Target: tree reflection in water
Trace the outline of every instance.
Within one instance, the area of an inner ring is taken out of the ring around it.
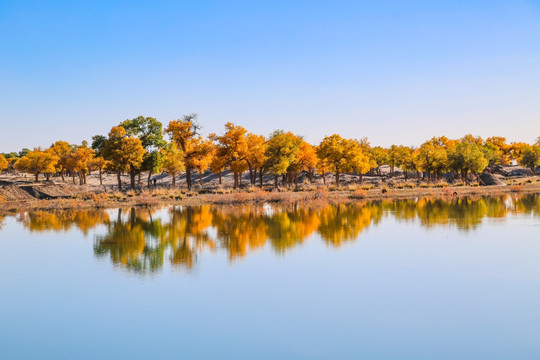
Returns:
[[[173,267],[191,269],[197,261],[197,257],[203,250],[224,251],[230,262],[268,244],[280,255],[305,241],[316,232],[328,246],[338,247],[347,242],[355,241],[365,229],[380,222],[386,216],[394,218],[398,221],[417,222],[427,228],[439,226],[453,226],[462,231],[472,231],[487,218],[504,218],[510,213],[523,213],[540,217],[540,195],[525,195],[512,197],[507,195],[499,197],[465,198],[448,200],[424,198],[417,200],[381,201],[306,206],[294,205],[263,205],[178,207],[167,208],[167,216],[156,215],[159,209],[143,208],[120,209],[112,211],[99,210],[46,212],[42,211],[23,213],[18,219],[29,231],[65,231],[74,228],[86,234],[100,224],[105,228],[104,235],[95,235],[94,252],[97,257],[109,257],[114,264],[141,274],[151,273],[161,269],[166,259]]]

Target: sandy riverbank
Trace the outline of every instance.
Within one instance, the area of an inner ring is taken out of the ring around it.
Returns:
[[[251,188],[238,191],[230,189],[204,189],[199,192],[180,188],[157,187],[121,192],[112,190],[104,186],[45,183],[18,185],[0,185],[0,213],[9,213],[28,210],[110,208],[133,206],[142,206],[175,205],[194,206],[210,204],[296,203],[329,202],[333,203],[378,200],[411,199],[423,197],[438,198],[445,198],[489,196],[496,196],[504,194],[540,193],[540,178],[533,179],[523,179],[513,185],[487,186],[444,186],[424,184],[414,188],[393,188],[386,185],[375,187],[368,186],[349,186],[338,189],[317,187],[301,191],[282,189],[278,191],[268,191],[257,188]]]

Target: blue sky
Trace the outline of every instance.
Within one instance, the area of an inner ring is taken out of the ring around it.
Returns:
[[[315,144],[331,132],[354,138],[368,137],[373,144],[388,146],[393,143],[415,145],[434,135],[460,137],[467,133],[484,136],[504,135],[511,141],[532,141],[540,135],[540,1],[163,1],[0,1],[0,151],[16,151],[24,147],[45,146],[60,139],[78,143],[96,134],[105,134],[120,121],[140,115],[153,116],[164,123],[188,113],[197,112],[205,134],[221,131],[228,120],[265,136],[275,129],[293,130]]]

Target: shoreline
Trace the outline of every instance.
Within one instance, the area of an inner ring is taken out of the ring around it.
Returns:
[[[17,212],[41,210],[70,210],[105,209],[125,207],[145,207],[175,205],[186,206],[215,205],[246,205],[270,203],[293,204],[332,203],[348,203],[383,200],[389,201],[422,198],[439,198],[446,199],[489,196],[500,196],[506,194],[523,194],[540,193],[540,181],[518,185],[466,186],[455,186],[416,188],[384,188],[377,187],[365,190],[335,189],[330,190],[322,188],[312,190],[294,191],[266,191],[259,189],[232,191],[224,193],[201,193],[190,192],[180,189],[149,189],[140,191],[112,192],[106,192],[101,189],[86,189],[82,192],[68,196],[61,196],[40,199],[6,200],[0,201],[0,215],[12,214]]]

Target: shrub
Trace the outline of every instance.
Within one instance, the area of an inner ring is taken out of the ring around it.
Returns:
[[[522,192],[523,190],[522,186],[520,185],[512,185],[510,188],[511,192]]]
[[[105,206],[105,205],[108,201],[109,198],[108,198],[107,194],[103,193],[99,193],[101,194],[92,194],[92,199],[96,206],[96,207],[100,208]]]
[[[350,194],[350,198],[355,199],[364,199],[367,197],[367,193],[365,190],[361,189],[357,189],[351,196]]]

